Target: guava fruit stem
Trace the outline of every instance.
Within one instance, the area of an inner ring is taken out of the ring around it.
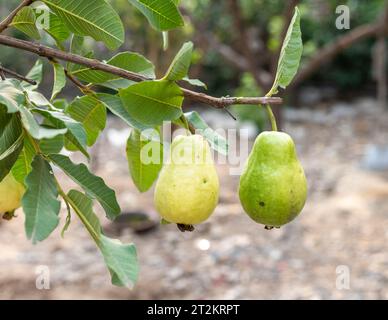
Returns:
[[[276,119],[273,113],[271,106],[268,104],[267,103],[266,107],[269,118],[271,123],[272,131],[278,131],[277,126]]]

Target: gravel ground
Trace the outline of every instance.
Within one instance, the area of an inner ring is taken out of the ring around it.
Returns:
[[[136,233],[124,224],[111,224],[102,218],[107,232],[123,241],[133,241],[137,246],[141,268],[139,281],[133,291],[113,287],[100,255],[83,227],[75,218],[63,240],[57,230],[49,239],[35,246],[26,240],[23,228],[23,213],[19,211],[19,217],[9,222],[0,222],[0,299],[86,299],[90,298],[105,299],[365,299],[388,299],[388,168],[377,172],[362,168],[369,147],[388,144],[388,111],[379,109],[372,99],[360,99],[350,104],[340,103],[317,110],[300,109],[286,111],[285,130],[294,137],[309,182],[309,197],[303,213],[292,223],[282,228],[269,231],[251,221],[243,212],[236,193],[239,177],[230,175],[227,165],[218,165],[221,185],[220,203],[212,217],[192,233],[180,233],[174,225],[161,226],[142,234]],[[107,132],[93,151],[99,162],[92,163],[97,171],[117,193],[120,204],[125,212],[144,212],[157,219],[152,200],[153,190],[143,195],[137,192],[128,176],[123,143],[126,132],[120,120],[110,119]],[[39,266],[49,266],[51,283],[49,290],[36,290],[36,279]],[[205,115],[216,125],[228,122],[211,112]],[[70,182],[63,178],[64,186],[71,186]]]

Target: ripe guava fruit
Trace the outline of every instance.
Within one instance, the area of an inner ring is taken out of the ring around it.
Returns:
[[[8,212],[12,212],[21,206],[21,200],[24,194],[25,190],[24,186],[17,181],[10,172],[0,183],[0,215]]]
[[[170,159],[163,167],[156,185],[154,197],[156,208],[163,219],[169,222],[178,224],[181,231],[192,231],[192,225],[200,223],[208,219],[214,210],[218,202],[219,188],[219,182],[209,145],[200,135],[183,136],[179,135],[172,141],[170,152]]]
[[[239,189],[239,195],[241,204],[248,215],[255,221],[266,226],[267,230],[273,227],[279,227],[291,221],[300,213],[304,206],[307,195],[307,183],[304,171],[297,157],[294,143],[292,139],[288,134],[280,132],[271,131],[269,132],[263,132],[257,137],[242,174],[240,178]]]

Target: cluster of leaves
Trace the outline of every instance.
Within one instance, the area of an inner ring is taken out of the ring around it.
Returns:
[[[88,148],[94,144],[105,127],[108,109],[133,129],[128,140],[127,151],[130,172],[138,189],[143,192],[149,189],[158,175],[161,164],[144,165],[140,158],[142,148],[153,137],[140,133],[147,129],[158,129],[164,120],[175,121],[182,116],[183,93],[176,82],[180,80],[203,86],[200,81],[187,78],[193,47],[192,43],[185,43],[163,78],[156,81],[153,64],[141,55],[133,52],[122,52],[107,60],[107,64],[140,74],[151,80],[136,83],[105,72],[94,70],[70,63],[64,65],[54,60],[50,60],[54,73],[52,93],[49,99],[37,91],[42,75],[42,63],[39,59],[26,77],[37,82],[35,86],[12,78],[0,81],[0,182],[9,172],[27,188],[21,203],[25,214],[25,228],[27,236],[35,243],[46,239],[59,225],[60,197],[64,200],[69,213],[63,231],[67,229],[73,212],[79,217],[102,253],[115,285],[132,287],[137,278],[138,268],[136,251],[133,244],[123,244],[104,235],[97,217],[93,210],[93,201],[97,201],[103,208],[108,219],[114,220],[121,211],[114,192],[103,180],[90,172],[85,164],[74,164],[68,156],[62,155],[60,150],[79,151],[89,160]],[[110,49],[116,49],[124,42],[124,29],[119,16],[105,0],[44,0],[41,5],[24,7],[13,20],[11,25],[35,40],[41,39],[41,32],[45,32],[54,38],[58,48],[87,57],[93,57],[93,52],[85,52],[83,44],[85,36],[101,41]],[[129,2],[143,13],[154,28],[163,32],[183,25],[183,20],[177,8],[177,1],[166,1],[130,0]],[[87,89],[82,96],[76,98],[70,103],[57,97],[67,83],[66,73],[82,81]],[[54,174],[53,166],[63,171],[83,192],[72,190],[64,192]],[[112,89],[116,94],[98,93],[92,90],[92,85]],[[44,18],[49,11],[48,21],[39,20]],[[159,140],[152,143],[160,144]]]
[[[189,124],[194,128],[202,130],[204,136],[216,151],[226,154],[228,146],[226,140],[210,129],[197,112],[182,113],[183,93],[177,82],[184,81],[197,86],[205,86],[201,81],[187,78],[194,44],[188,41],[182,47],[161,79],[156,79],[153,64],[140,54],[132,52],[121,52],[107,60],[106,64],[142,75],[148,80],[136,83],[111,74],[72,63],[62,64],[55,60],[50,60],[54,73],[52,93],[50,100],[36,90],[42,79],[42,63],[39,59],[26,77],[36,81],[36,85],[13,79],[0,80],[0,182],[9,172],[27,188],[22,203],[25,219],[26,234],[34,243],[46,239],[59,225],[60,198],[64,199],[68,213],[63,232],[69,227],[72,212],[78,216],[102,253],[115,285],[132,287],[137,278],[138,268],[136,251],[133,244],[123,244],[104,235],[97,217],[93,210],[94,201],[98,202],[104,210],[108,219],[113,220],[120,214],[121,210],[113,190],[100,178],[91,173],[86,165],[73,163],[69,157],[61,153],[63,148],[73,152],[80,152],[89,160],[88,148],[94,144],[105,127],[108,109],[132,128],[126,149],[130,173],[139,191],[144,192],[150,188],[156,179],[161,168],[162,162],[148,164],[141,160],[145,144],[159,151],[159,159],[163,158],[163,148],[159,133],[163,121],[171,121],[187,129]],[[118,14],[105,0],[42,0],[40,5],[22,8],[11,24],[32,38],[39,39],[42,31],[54,38],[59,49],[93,59],[93,52],[85,52],[83,44],[86,35],[103,42],[109,49],[117,49],[124,42],[124,29]],[[177,6],[178,0],[128,0],[132,5],[141,11],[155,29],[164,32],[184,24]],[[297,10],[281,55],[277,79],[270,94],[277,92],[278,86],[286,86],[295,74],[301,54],[299,15]],[[83,81],[80,89],[84,94],[70,102],[57,98],[67,82],[67,76]],[[78,188],[65,192],[55,176],[53,167],[57,168],[74,181]],[[37,23],[44,12],[49,13],[49,23]],[[92,89],[96,87],[109,88],[111,93],[99,93]]]

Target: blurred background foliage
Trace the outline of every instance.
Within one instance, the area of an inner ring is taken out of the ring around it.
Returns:
[[[156,65],[158,76],[162,75],[173,57],[184,41],[192,40],[196,43],[190,77],[199,78],[208,85],[208,91],[215,95],[261,95],[265,93],[272,80],[284,30],[284,25],[287,21],[287,6],[299,5],[302,16],[301,20],[304,46],[302,66],[311,58],[319,54],[320,49],[358,26],[372,23],[378,20],[386,4],[386,0],[350,0],[346,1],[326,0],[304,0],[300,1],[268,0],[228,0],[222,1],[200,0],[182,0],[180,4],[186,23],[184,28],[170,32],[168,50],[163,52],[162,35],[151,28],[142,14],[131,6],[127,0],[109,0],[119,13],[126,28],[126,43],[119,51],[129,50],[138,52],[144,55]],[[320,67],[298,84],[298,88],[305,86],[328,86],[333,88],[343,96],[348,92],[361,92],[374,90],[373,69],[373,52],[375,37],[369,37],[357,42],[339,53],[327,64]],[[14,49],[1,47],[1,63],[22,73],[29,69],[36,58]],[[350,30],[339,30],[335,27],[336,7],[342,3],[350,7]],[[18,4],[19,0],[0,0],[0,17],[3,17]],[[106,60],[114,54],[106,50],[104,46],[90,41],[90,46],[94,48],[96,56]],[[246,108],[240,116],[253,118],[260,122],[260,113],[245,115]],[[26,37],[14,29],[9,31],[21,38]],[[297,90],[290,90],[290,96],[296,95]],[[64,92],[69,95],[73,93],[73,88]],[[51,80],[47,79],[45,84],[49,84]]]

